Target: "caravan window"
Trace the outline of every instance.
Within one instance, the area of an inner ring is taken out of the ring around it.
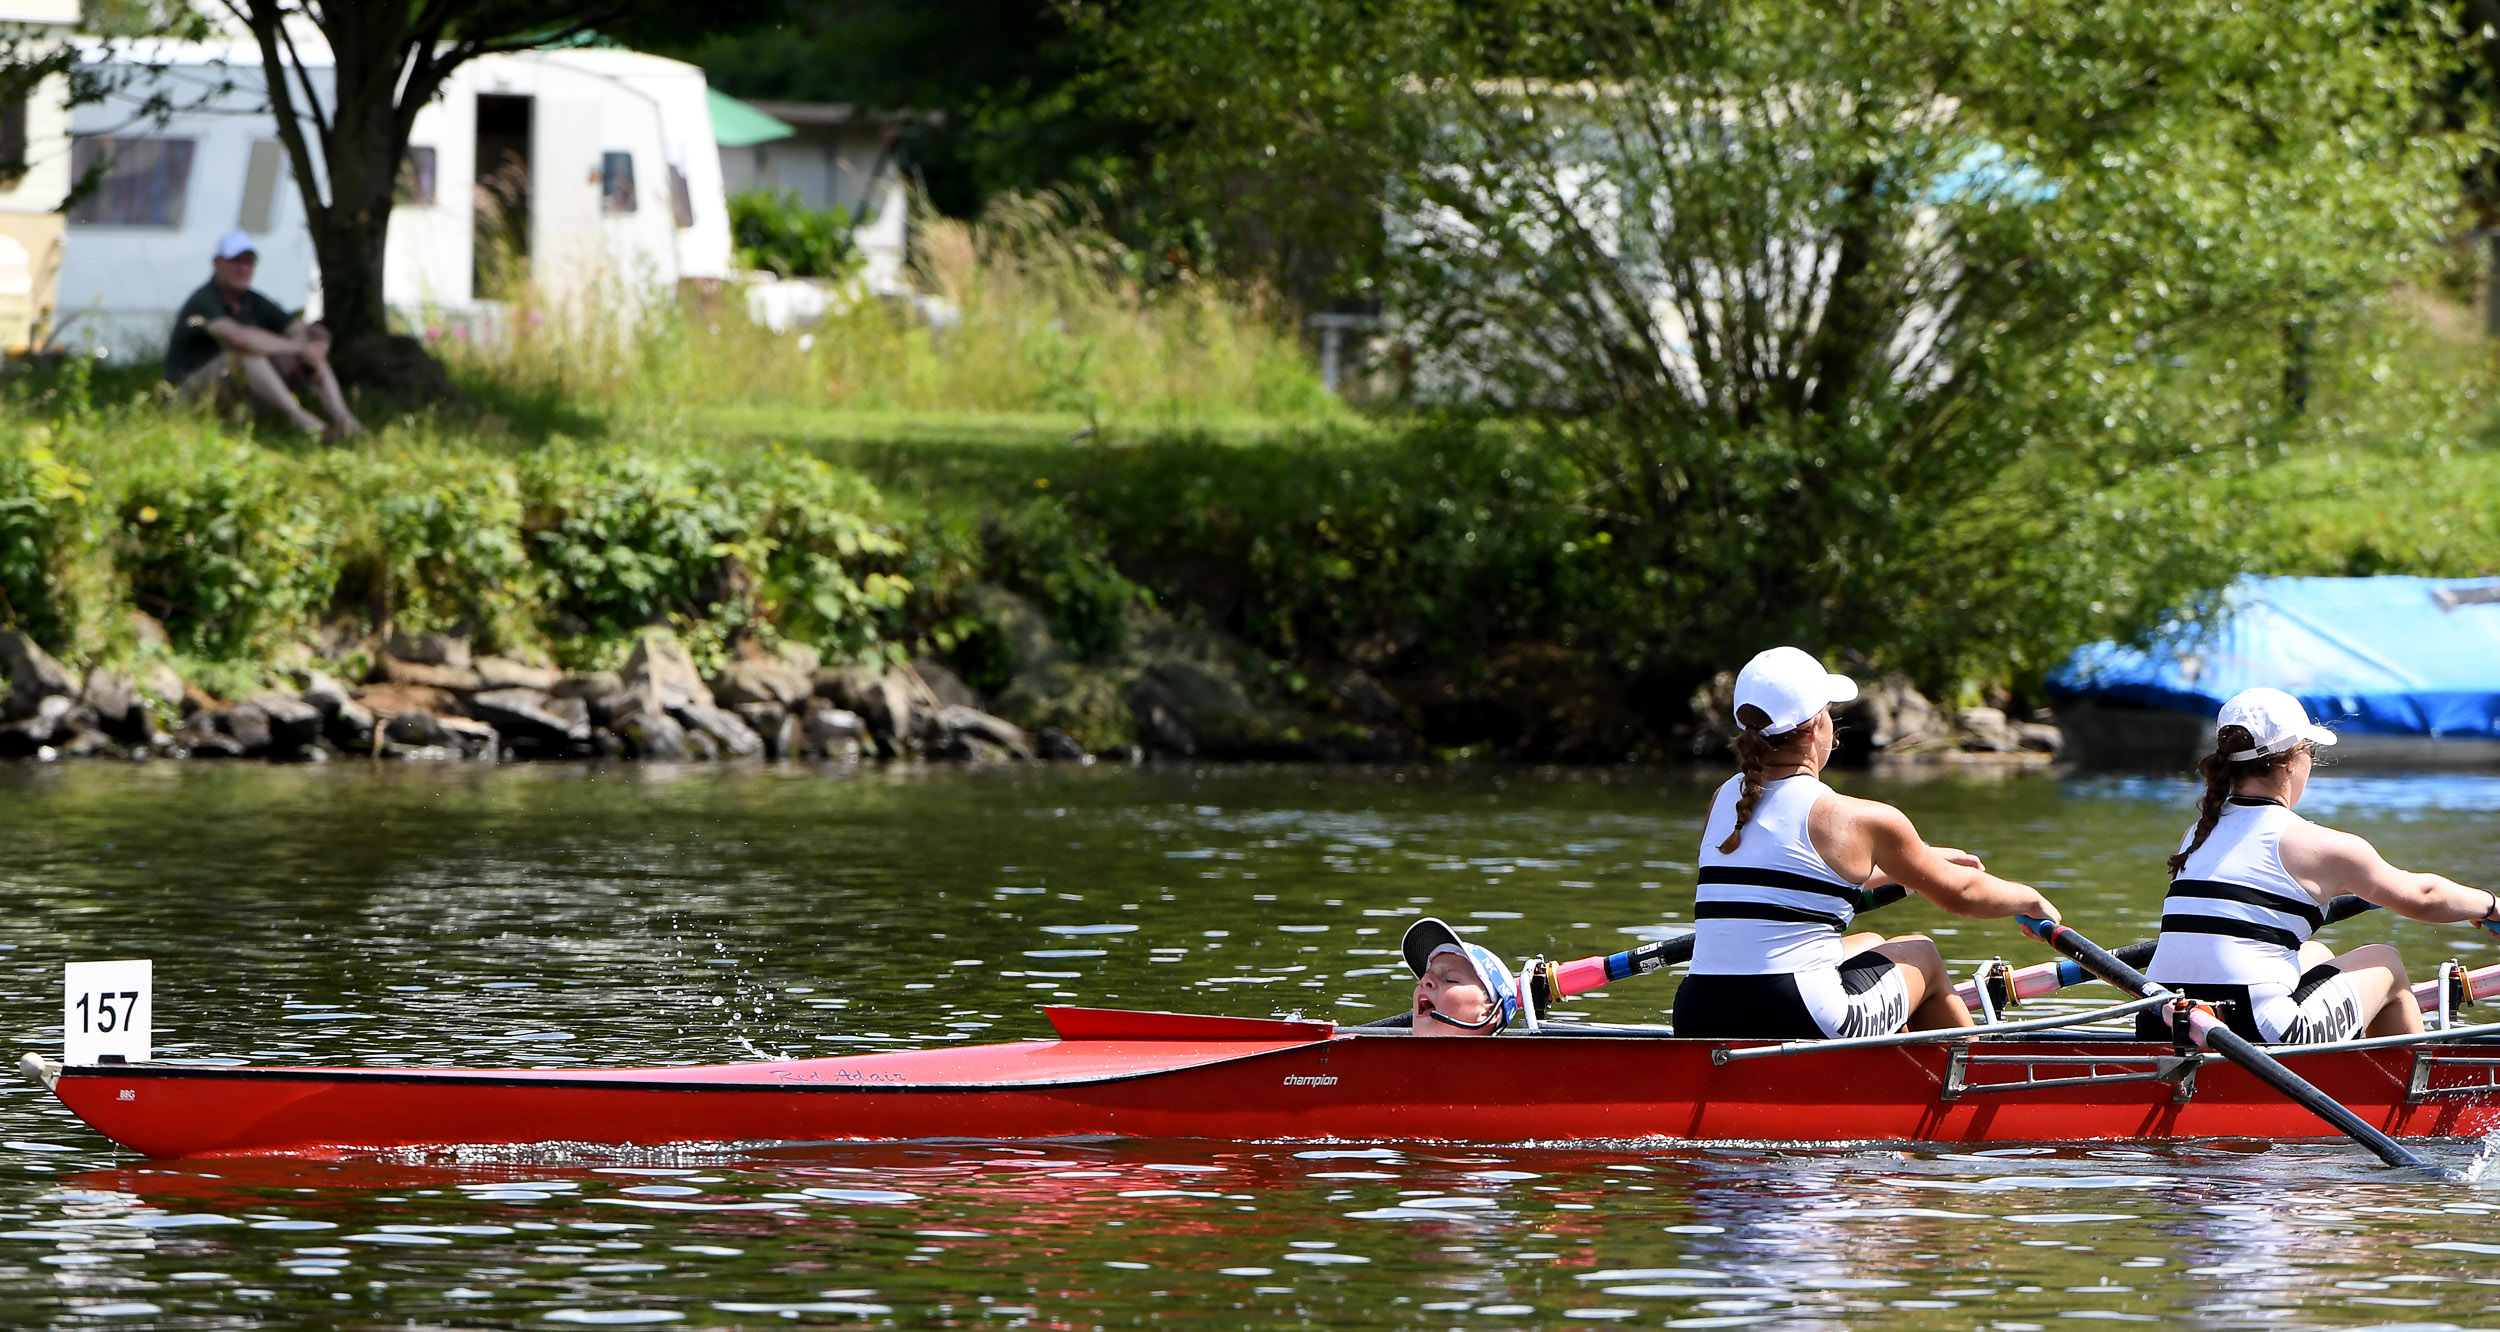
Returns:
[[[437,148],[430,146],[410,145],[394,183],[393,202],[399,205],[431,206],[436,203],[438,159]]]
[[[70,211],[68,219],[74,225],[180,228],[195,145],[190,139],[158,138],[121,138],[103,135],[75,136],[72,147],[72,176],[87,192]]]
[[[279,186],[284,170],[283,147],[276,139],[260,139],[252,143],[247,159],[243,198],[236,225],[243,230],[258,235],[274,229],[277,212]]]
[[[694,208],[689,184],[682,170],[672,163],[668,168],[672,207],[675,225],[680,228],[691,228],[695,222]]]
[[[13,95],[0,94],[0,189],[12,189],[23,179],[27,146],[27,95],[22,91]]]
[[[603,211],[611,213],[631,213],[637,210],[637,200],[632,155],[628,152],[612,151],[603,153],[600,175]]]

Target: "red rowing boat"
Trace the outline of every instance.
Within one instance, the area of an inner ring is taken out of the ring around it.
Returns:
[[[1775,1047],[1681,1038],[1642,1028],[1561,1028],[1482,1039],[1437,1040],[1315,1023],[1050,1007],[1058,1039],[782,1062],[618,1070],[430,1070],[114,1064],[62,1067],[29,1055],[26,1062],[81,1119],[115,1142],[152,1157],[356,1155],[475,1144],[663,1144],[1110,1136],[1247,1140],[1836,1142],[1901,1141],[1968,1143],[2205,1138],[2323,1138],[2335,1132],[2231,1063],[2116,1036],[2062,1029],[1932,1044],[1903,1040]],[[2500,1125],[2500,1051],[2462,1038],[2286,1053],[2303,1075],[2372,1125],[2401,1138],[2477,1137]]]

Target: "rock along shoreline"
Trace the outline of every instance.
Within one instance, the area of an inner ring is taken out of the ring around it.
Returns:
[[[310,761],[348,757],[428,761],[624,758],[666,761],[903,758],[988,762],[1090,759],[1083,747],[1053,727],[1032,734],[979,708],[969,691],[941,669],[820,666],[812,650],[765,652],[751,644],[708,679],[672,634],[646,630],[617,671],[568,672],[495,656],[473,656],[465,640],[442,635],[393,636],[376,654],[366,679],[350,686],[315,668],[299,672],[300,688],[219,701],[160,664],[129,675],[98,668],[79,678],[21,632],[0,630],[0,671],[11,685],[0,714],[0,759],[148,758]]]
[[[1176,658],[1143,668],[1116,699],[1134,717],[1135,740],[1101,751],[1052,724],[1030,729],[992,713],[981,696],[939,662],[825,667],[814,649],[743,643],[708,677],[670,631],[644,630],[618,670],[567,671],[473,651],[465,639],[432,632],[366,640],[371,665],[353,685],[309,664],[294,673],[299,687],[221,701],[159,662],[125,673],[99,667],[79,676],[18,630],[0,630],[0,760],[50,761],[64,758],[487,761],[634,759],[673,762],[736,760],[932,760],[975,764],[1163,757],[1201,760],[1429,762],[1426,738],[1377,723],[1364,728],[1264,707],[1205,664]],[[2012,721],[1996,708],[1938,709],[1897,675],[1866,681],[1859,701],[1843,710],[1842,764],[2013,767],[2048,765],[2064,747],[2060,730],[2043,719]],[[1704,761],[1725,753],[1728,674],[1693,697],[1689,757]],[[1037,709],[1009,688],[1010,711]]]

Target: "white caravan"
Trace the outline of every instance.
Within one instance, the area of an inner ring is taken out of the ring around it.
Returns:
[[[438,337],[494,328],[501,309],[480,291],[480,237],[502,234],[527,255],[538,288],[559,305],[638,300],[673,292],[681,281],[732,277],[730,229],[702,71],[684,63],[628,51],[581,48],[484,57],[465,63],[415,121],[385,255],[385,300],[412,328]],[[300,198],[270,110],[257,49],[246,41],[115,46],[108,57],[140,67],[113,98],[73,113],[73,165],[103,164],[100,186],[70,211],[59,288],[58,341],[119,358],[159,357],[177,306],[206,279],[214,239],[238,226],[259,241],[257,287],[283,306],[319,314],[319,276]],[[326,54],[307,49],[320,95],[330,97]],[[141,109],[151,95],[168,98],[175,110],[162,124]],[[501,190],[510,207],[488,202],[486,185]]]

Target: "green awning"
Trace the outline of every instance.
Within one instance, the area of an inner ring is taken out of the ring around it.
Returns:
[[[793,127],[748,104],[713,89],[706,89],[715,142],[722,147],[742,147],[784,139],[795,134]]]

